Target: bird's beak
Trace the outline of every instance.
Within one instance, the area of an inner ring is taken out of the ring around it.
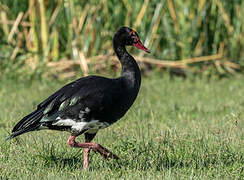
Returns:
[[[151,52],[142,44],[140,40],[139,40],[132,45],[138,48],[141,49],[146,52],[149,53]]]

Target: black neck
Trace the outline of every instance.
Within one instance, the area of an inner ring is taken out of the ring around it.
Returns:
[[[114,38],[113,41],[113,47],[115,52],[119,59],[121,63],[122,67],[121,77],[126,79],[130,85],[138,88],[140,87],[141,79],[141,75],[140,70],[135,60],[127,51],[125,47],[125,45],[122,45],[116,41],[116,38]]]

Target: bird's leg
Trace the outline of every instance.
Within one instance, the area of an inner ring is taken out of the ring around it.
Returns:
[[[71,135],[68,140],[68,145],[71,145],[69,146],[79,148],[91,149],[95,152],[98,152],[103,158],[104,156],[104,159],[112,158],[118,160],[119,158],[119,157],[108,150],[99,144],[94,142],[87,142],[83,143],[77,142],[75,140],[76,136]],[[84,152],[85,153],[84,155],[86,159],[90,160],[88,159],[89,157],[89,152],[87,149],[86,152],[87,152],[88,156],[86,155],[85,155],[86,153]],[[85,164],[85,161],[84,162]],[[89,165],[89,162],[88,163]]]
[[[97,143],[93,143],[92,148],[92,149],[95,153],[97,152],[105,159],[111,158],[117,160],[119,159],[119,157],[111,152],[110,151],[99,144]]]
[[[84,156],[83,167],[84,170],[88,169],[89,165],[89,158],[90,148],[84,148],[83,153]],[[95,137],[96,133],[92,134],[85,133],[85,142],[87,143],[91,142],[91,140]]]
[[[83,152],[84,154],[83,168],[84,170],[88,169],[89,165],[89,158],[90,148],[84,148]]]

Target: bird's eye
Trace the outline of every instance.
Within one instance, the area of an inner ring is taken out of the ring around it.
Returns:
[[[133,29],[130,33],[131,38],[133,39],[133,43],[137,43],[139,40],[139,39],[134,30]]]
[[[132,36],[134,43],[137,43],[139,40],[138,36],[134,35],[135,36]]]
[[[132,37],[136,35],[134,30],[133,29],[130,33],[130,34]]]

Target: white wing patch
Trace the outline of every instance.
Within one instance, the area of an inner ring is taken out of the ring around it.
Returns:
[[[105,122],[100,122],[97,120],[92,120],[88,122],[77,122],[71,119],[62,119],[59,117],[55,120],[59,120],[51,125],[60,126],[70,126],[71,128],[72,129],[76,131],[80,131],[80,132],[86,129],[90,131],[92,130],[97,131],[99,129],[105,128],[109,126],[109,124]]]

